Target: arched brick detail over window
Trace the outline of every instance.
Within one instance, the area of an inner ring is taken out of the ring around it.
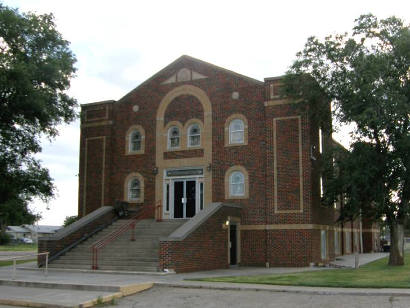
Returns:
[[[185,138],[184,129],[182,125],[179,121],[173,121],[168,123],[164,130],[164,141],[163,141],[166,146],[167,151],[177,151],[185,148]],[[171,139],[176,137],[176,136],[172,134],[174,133],[175,129],[177,129],[179,134],[179,145],[177,146],[172,146],[172,141]]]
[[[200,120],[195,118],[196,119],[191,119],[186,122],[184,126],[184,131],[186,134],[186,145],[188,149],[195,148],[202,148],[203,140],[203,124]],[[190,142],[190,138],[192,142],[193,141],[192,139],[199,139],[199,144],[192,143]],[[195,134],[192,130],[196,125],[198,129],[199,127],[199,131]],[[191,138],[191,137],[195,135],[198,137],[194,138]],[[190,134],[193,133],[193,135]]]
[[[225,199],[249,199],[249,178],[247,170],[243,166],[237,165],[231,167],[226,171],[225,176]],[[238,188],[243,182],[243,190]]]
[[[191,95],[181,95],[174,98],[170,104],[166,108],[164,116],[164,124],[166,125],[172,121],[178,121],[184,124],[190,119],[196,118],[203,122],[204,116],[204,111],[203,107],[201,103],[195,96]]]
[[[247,119],[244,115],[240,114],[233,114],[227,118],[225,122],[225,126],[224,130],[225,130],[224,136],[225,142],[225,146],[240,146],[248,144],[248,123]],[[243,137],[239,142],[237,137],[241,134],[241,128],[242,130]]]
[[[128,130],[126,134],[125,143],[125,155],[143,154],[145,150],[145,131],[142,126],[138,125],[132,125]],[[139,148],[134,146],[138,143],[137,140],[136,135],[138,135],[139,133]]]
[[[142,175],[136,172],[133,172],[127,176],[124,182],[124,200],[125,200],[130,203],[143,203],[144,201],[144,179]]]

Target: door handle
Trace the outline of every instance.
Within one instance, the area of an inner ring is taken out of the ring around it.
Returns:
[[[184,203],[186,203],[186,198],[181,198],[181,202]]]

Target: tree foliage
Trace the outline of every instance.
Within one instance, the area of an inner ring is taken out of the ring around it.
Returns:
[[[80,218],[76,215],[72,216],[66,216],[66,218],[64,220],[63,227],[66,227],[77,221]]]
[[[358,217],[361,213],[372,219],[386,217],[393,238],[399,234],[404,222],[410,214],[410,42],[410,28],[399,19],[392,17],[380,20],[370,14],[360,16],[356,21],[352,32],[327,37],[323,40],[313,37],[309,38],[303,50],[297,54],[297,59],[293,64],[286,79],[286,94],[296,99],[302,100],[322,126],[326,124],[325,111],[331,101],[335,118],[342,124],[354,125],[353,140],[349,152],[335,155],[337,174],[333,174],[332,168],[326,168],[332,175],[327,183],[325,199],[330,205],[340,195],[346,196],[346,203],[342,211],[342,219]],[[389,264],[403,264],[402,238],[392,239],[392,249]]]
[[[12,224],[32,223],[38,217],[29,210],[29,203],[35,196],[47,201],[54,195],[54,187],[47,169],[41,166],[40,161],[33,156],[41,151],[40,140],[41,135],[53,139],[57,134],[57,126],[62,123],[68,123],[76,117],[76,101],[65,93],[75,72],[74,64],[76,59],[69,48],[69,42],[65,41],[55,27],[53,15],[49,14],[42,15],[20,13],[17,9],[8,8],[0,3],[0,176],[0,226],[3,230],[5,225]]]

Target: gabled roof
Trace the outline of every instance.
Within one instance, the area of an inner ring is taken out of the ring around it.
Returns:
[[[193,57],[187,55],[183,55],[177,59],[143,82],[135,88],[122,97],[119,101],[123,100],[124,99],[139,88],[148,83],[162,74],[167,70],[173,66],[175,66],[179,63],[185,60],[188,60],[194,62],[200,63],[200,64],[208,66],[216,70],[219,70],[227,74],[244,79],[248,81],[257,85],[261,85],[265,84],[261,81],[232,71],[215,65]]]
[[[39,225],[23,225],[24,227],[28,229],[32,232],[37,233],[45,233],[50,234],[54,233],[58,230],[62,228],[61,226],[57,226]]]
[[[31,231],[23,227],[19,226],[8,226],[6,231],[10,232],[21,233],[27,233]]]

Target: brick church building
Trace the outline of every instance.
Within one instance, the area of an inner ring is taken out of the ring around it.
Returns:
[[[84,232],[84,226],[102,226],[95,222],[99,219],[109,223],[113,216],[94,214],[114,205],[119,200],[128,202],[130,211],[157,206],[145,218],[157,220],[158,226],[174,221],[180,223],[172,230],[158,238],[157,270],[174,270],[178,272],[222,268],[237,264],[248,266],[306,266],[313,263],[328,263],[338,255],[351,253],[356,249],[367,252],[378,249],[378,230],[370,223],[357,221],[336,224],[340,203],[331,208],[322,206],[323,181],[318,169],[318,159],[324,150],[334,143],[296,103],[279,97],[280,77],[266,78],[263,82],[187,56],[182,56],[117,101],[106,101],[82,105],[78,213],[82,218],[72,230],[40,244],[40,248],[61,256],[61,249],[73,242],[73,234]]]

